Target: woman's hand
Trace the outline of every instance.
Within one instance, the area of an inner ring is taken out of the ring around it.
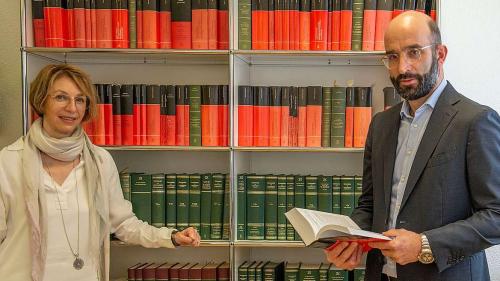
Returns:
[[[201,240],[200,236],[197,231],[192,227],[190,227],[185,229],[174,234],[174,238],[176,243],[181,246],[187,246],[198,247],[200,244],[200,240]]]

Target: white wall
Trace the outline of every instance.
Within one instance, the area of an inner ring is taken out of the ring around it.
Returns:
[[[498,67],[500,63],[500,18],[498,14],[500,7],[500,0],[483,0],[479,1],[465,0],[441,0],[441,13],[439,17],[443,41],[448,46],[449,54],[445,66],[445,75],[458,91],[477,102],[487,105],[500,112],[500,90],[499,86],[500,78]],[[500,281],[500,245],[487,250],[491,276],[493,281]]]

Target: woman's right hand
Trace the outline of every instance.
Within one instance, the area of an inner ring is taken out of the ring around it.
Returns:
[[[338,268],[348,270],[352,270],[358,267],[361,262],[362,255],[363,253],[361,245],[355,242],[343,242],[336,245],[333,249],[324,250],[328,261],[334,264]]]

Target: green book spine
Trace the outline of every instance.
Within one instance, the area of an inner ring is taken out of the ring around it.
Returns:
[[[300,208],[305,208],[305,176],[295,176],[295,186],[294,203],[295,207]],[[297,232],[294,232],[295,240],[297,241],[301,241],[301,239]]]
[[[189,226],[189,175],[185,174],[177,175],[177,228],[180,232],[185,229]]]
[[[248,271],[248,281],[262,281],[260,280],[256,280],[256,268],[261,262],[256,262],[249,266]]]
[[[354,277],[354,281],[364,281],[365,279],[365,270],[363,269],[354,269],[354,274],[353,272]]]
[[[299,281],[299,273],[300,263],[287,263],[285,269],[285,276],[284,280],[287,281]]]
[[[328,281],[328,273],[330,266],[330,264],[322,263],[319,269],[319,281]]]
[[[264,267],[264,276],[263,281],[273,281],[284,280],[284,264],[283,262],[279,263],[273,262],[268,262]]]
[[[361,51],[362,49],[362,42],[363,22],[364,4],[364,0],[353,0],[352,5],[352,32],[351,45],[352,51]]]
[[[151,175],[141,174],[131,174],[131,200],[134,214],[141,220],[147,222],[151,225],[151,203],[152,202],[151,195],[152,190],[151,179]]]
[[[349,281],[349,272],[345,270],[339,269],[335,267],[332,265],[329,270],[328,277],[328,281]]]
[[[251,36],[252,32],[251,13],[251,0],[239,0],[238,3],[238,46],[240,50],[251,50]]]
[[[129,22],[129,48],[136,48],[136,0],[128,0],[128,4]]]
[[[265,203],[265,240],[277,240],[277,230],[278,226],[277,219],[278,214],[277,205],[278,196],[277,185],[277,176],[271,175],[267,175],[266,178]]]
[[[278,199],[278,225],[277,240],[286,240],[287,221],[284,214],[287,209],[287,202],[286,198],[287,192],[287,184],[285,175],[278,175],[277,179]]]
[[[264,231],[265,222],[264,221],[265,197],[265,176],[253,175],[248,175],[247,178],[247,239],[252,240],[262,240],[265,238]]]
[[[238,281],[247,281],[248,279],[248,267],[250,266],[250,262],[245,262],[239,266],[238,269]]]
[[[230,178],[229,174],[225,174],[224,193],[224,199],[223,218],[222,239],[225,240],[229,240],[230,232],[230,182]]]
[[[212,192],[213,182],[211,174],[202,174],[201,198],[201,207],[200,224],[201,222],[200,236],[202,240],[210,240],[211,224],[211,216],[212,196]]]
[[[201,223],[200,217],[201,213],[201,176],[198,174],[189,175],[189,225],[195,228],[199,233],[200,229]]]
[[[212,202],[211,211],[211,215],[210,219],[211,223],[210,239],[215,240],[220,240],[222,237],[222,232],[224,195],[224,188],[225,176],[222,174],[213,174]]]
[[[360,197],[362,193],[362,177],[360,176],[355,176],[355,181],[354,198],[354,207],[356,207],[358,206],[358,202]]]
[[[332,177],[330,176],[318,176],[318,210],[321,211],[331,213],[333,212],[332,188]]]
[[[245,174],[239,174],[237,180],[237,240],[246,240],[246,205],[247,207],[246,200],[246,183],[247,179]]]
[[[152,177],[152,215],[151,213],[152,219],[152,225],[156,227],[161,227],[165,226],[165,215],[166,211],[165,204],[165,174],[153,174]]]
[[[129,202],[131,199],[131,177],[130,173],[125,172],[121,172],[119,176],[120,178],[120,182],[124,199],[128,200]]]
[[[306,202],[305,208],[308,209],[313,210],[317,210],[318,208],[318,177],[316,176],[306,176],[305,180],[306,184],[305,200]]]
[[[330,147],[331,139],[330,132],[331,134],[331,124],[332,102],[332,88],[330,87],[323,87],[322,114],[322,119],[321,146],[324,147]]]
[[[177,228],[177,196],[176,192],[177,186],[177,176],[174,174],[167,174],[166,177],[166,226],[170,228]]]
[[[286,176],[287,187],[286,192],[286,203],[287,207],[286,211],[288,211],[294,208],[295,185],[295,180],[293,175],[288,175],[290,176]],[[288,221],[285,216],[286,224],[286,240],[295,240],[295,231],[293,227],[289,221]],[[284,216],[284,212],[283,214],[279,214],[283,216]]]
[[[341,214],[344,215],[350,216],[354,208],[354,177],[352,176],[342,176],[341,179]]]
[[[333,213],[336,214],[341,214],[341,180],[340,176],[333,176],[332,179],[332,197]]]
[[[299,270],[299,280],[304,281],[319,281],[319,269],[320,265],[314,264],[302,264]]]
[[[255,279],[256,281],[260,281],[265,280],[264,277],[264,266],[268,264],[270,262],[261,262],[255,269]]]
[[[201,86],[197,85],[189,85],[189,124],[190,146],[201,146]]]
[[[332,87],[332,104],[331,127],[331,147],[340,148],[344,147],[345,141],[344,143],[345,137],[344,138],[345,129],[345,119],[346,97],[346,87]]]

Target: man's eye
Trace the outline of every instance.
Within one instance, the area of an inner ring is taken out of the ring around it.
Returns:
[[[396,54],[389,54],[388,53],[387,58],[389,61],[394,61],[398,59],[398,55]]]
[[[413,58],[418,58],[420,55],[420,50],[415,48],[411,49],[410,48],[407,52],[408,57]]]

